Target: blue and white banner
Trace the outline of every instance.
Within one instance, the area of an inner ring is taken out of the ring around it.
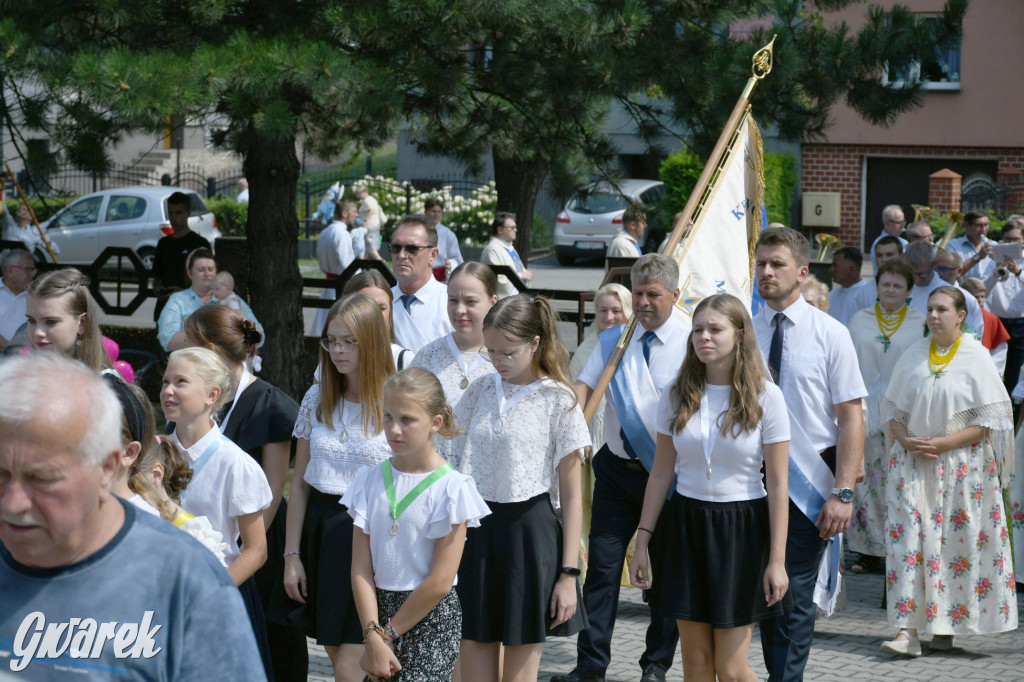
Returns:
[[[753,285],[753,247],[766,220],[764,205],[763,148],[760,133],[752,116],[748,113],[741,121],[736,137],[717,181],[684,241],[677,247],[675,256],[680,265],[680,296],[677,307],[687,320],[691,319],[695,307],[703,298],[718,293],[730,293],[751,305],[755,297],[763,305]]]

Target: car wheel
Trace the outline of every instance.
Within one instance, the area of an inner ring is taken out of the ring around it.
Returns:
[[[147,270],[152,270],[154,265],[155,257],[155,249],[151,248],[144,248],[137,252],[140,259]]]
[[[560,254],[556,254],[556,258],[559,265],[565,267],[573,265],[576,259],[572,256]]]

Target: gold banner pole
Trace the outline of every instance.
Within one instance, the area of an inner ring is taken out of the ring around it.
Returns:
[[[5,164],[7,175],[13,183],[20,197],[23,204],[27,208],[35,226],[54,263],[58,262],[54,252],[44,233],[31,205],[11,169],[9,164]]]
[[[768,75],[772,69],[774,36],[772,41],[754,54],[752,60],[752,72],[739,99],[734,107],[701,175],[696,184],[666,243],[662,253],[672,254],[692,220],[698,207],[702,207],[704,199],[710,193],[727,157],[727,152],[736,134],[749,102],[750,97],[758,82]],[[584,416],[588,423],[592,418],[615,372],[636,327],[636,317],[631,315],[601,375],[584,408]]]

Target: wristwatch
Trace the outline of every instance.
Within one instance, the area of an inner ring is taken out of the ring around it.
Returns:
[[[848,503],[852,502],[854,495],[854,491],[849,488],[833,488],[830,494],[837,496],[841,502]]]
[[[564,566],[559,568],[559,574],[570,575],[570,576],[579,577],[581,574],[581,568]]]

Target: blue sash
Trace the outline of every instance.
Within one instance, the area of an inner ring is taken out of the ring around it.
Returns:
[[[834,484],[834,476],[817,450],[810,442],[799,421],[790,414],[791,441],[788,471],[790,499],[811,522],[815,522]],[[820,565],[814,593],[814,602],[830,616],[834,609],[840,586],[839,565],[842,552],[842,533],[828,540],[824,556]]]
[[[507,251],[514,264],[516,272],[519,273],[523,272],[524,266],[522,261],[517,251],[513,248],[506,248]]]
[[[643,384],[624,367],[621,361],[609,383],[608,391],[624,432],[637,457],[649,473],[653,467],[655,451],[655,440],[642,418],[643,410],[637,400],[638,396],[646,396],[648,404],[653,396],[655,411],[650,413],[650,418],[655,418],[657,395],[647,395],[648,391],[641,390]],[[603,361],[606,366],[625,326],[621,325],[602,332],[599,336]],[[638,364],[644,367],[642,371],[648,370],[642,360]],[[624,353],[623,362],[627,359]]]
[[[198,479],[200,473],[205,467],[213,456],[228,439],[226,436],[222,435],[210,444],[192,466],[192,477],[190,481],[190,485]],[[188,491],[188,486],[181,494],[181,500],[183,503]]]

